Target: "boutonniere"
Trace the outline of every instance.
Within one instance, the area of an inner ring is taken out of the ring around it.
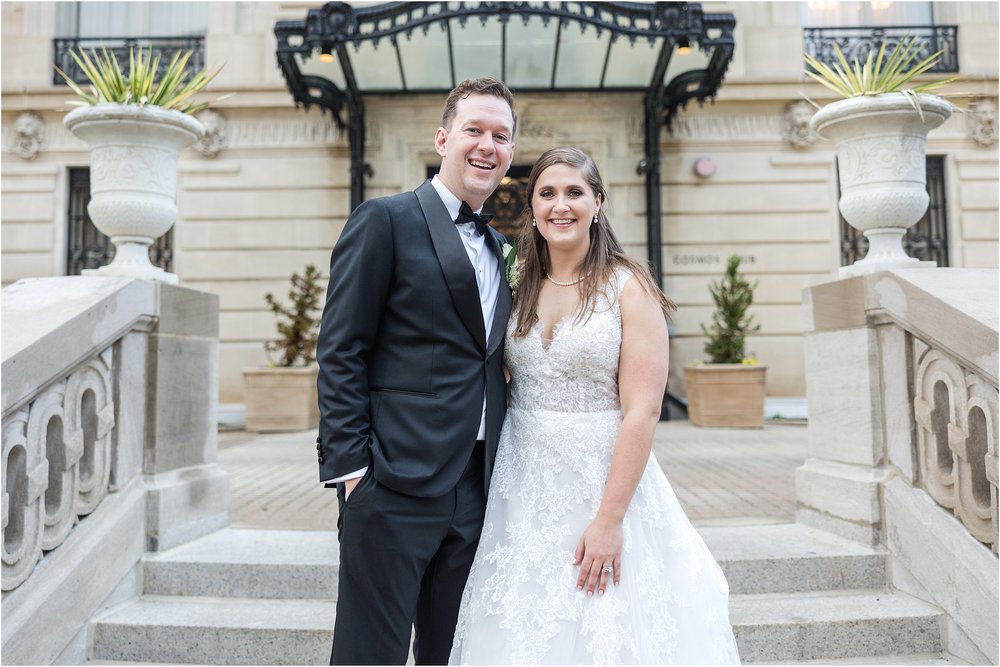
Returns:
[[[519,284],[521,278],[520,267],[517,262],[517,248],[516,244],[504,243],[501,249],[505,267],[505,278],[512,292],[515,292]]]

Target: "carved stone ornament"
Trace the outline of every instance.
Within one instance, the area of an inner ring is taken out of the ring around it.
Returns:
[[[196,115],[197,120],[204,126],[205,132],[204,136],[194,144],[193,148],[206,158],[215,158],[227,144],[227,129],[228,121],[221,113],[207,108]]]
[[[997,142],[997,107],[990,99],[980,98],[970,104],[966,114],[966,130],[967,136],[977,143],[983,146],[991,146]]]
[[[21,113],[16,119],[14,127],[15,134],[14,147],[15,152],[22,158],[26,160],[32,160],[36,158],[43,146],[43,133],[45,124],[40,115],[32,111]]]
[[[810,120],[814,113],[814,108],[805,101],[800,100],[788,103],[784,111],[782,133],[782,138],[796,148],[804,148],[813,144],[819,137],[810,124]]]

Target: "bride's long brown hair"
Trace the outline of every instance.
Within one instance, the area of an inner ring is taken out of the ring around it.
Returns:
[[[654,281],[647,266],[627,256],[615,235],[605,212],[608,196],[597,167],[592,158],[581,150],[573,147],[560,147],[545,151],[535,163],[529,176],[526,191],[528,204],[522,229],[517,245],[521,276],[515,299],[516,325],[513,335],[518,338],[527,335],[537,320],[537,307],[542,282],[551,267],[546,241],[531,222],[533,217],[531,204],[538,178],[547,168],[561,163],[577,168],[595,196],[600,196],[602,205],[597,214],[597,221],[589,227],[590,245],[580,271],[582,278],[577,287],[581,302],[576,321],[581,323],[594,312],[598,292],[606,286],[614,271],[621,267],[629,270],[645,291],[656,299],[667,318],[677,306],[663,294]]]

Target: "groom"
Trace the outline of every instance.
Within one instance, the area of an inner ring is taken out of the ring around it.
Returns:
[[[354,211],[332,253],[329,288],[318,342],[320,428],[317,442],[321,482],[337,483],[340,512],[340,578],[331,664],[405,664],[413,626],[415,664],[447,664],[461,598],[482,529],[488,485],[505,410],[506,388],[502,368],[504,334],[511,308],[511,294],[504,277],[501,238],[477,213],[512,165],[515,123],[512,94],[503,83],[489,77],[461,82],[449,95],[433,142],[441,160],[439,174],[413,191],[365,202]]]

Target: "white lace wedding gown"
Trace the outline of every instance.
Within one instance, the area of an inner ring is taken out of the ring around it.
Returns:
[[[507,335],[505,358],[512,376],[511,399],[501,436],[481,540],[462,599],[450,664],[738,664],[739,658],[728,616],[728,585],[717,563],[687,518],[652,454],[624,518],[620,584],[590,598],[576,589],[578,569],[571,564],[579,539],[599,508],[621,419],[617,380],[621,335],[621,316],[616,296],[630,275],[620,270],[589,321],[578,325],[572,316],[557,324],[548,350],[542,345],[540,324],[522,339]]]

